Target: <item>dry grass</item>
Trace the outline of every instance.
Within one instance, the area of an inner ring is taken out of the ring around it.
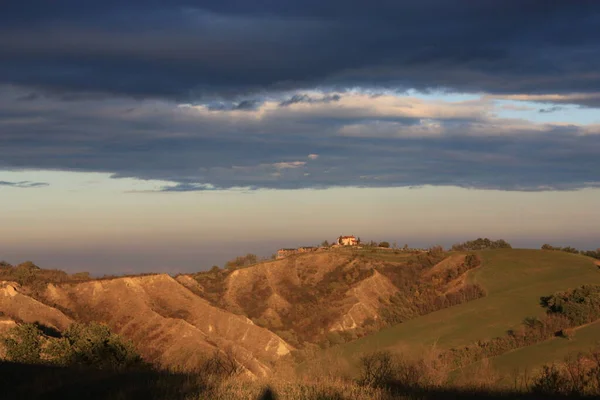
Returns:
[[[352,381],[328,378],[316,381],[290,381],[274,379],[258,381],[238,378],[228,380],[209,392],[210,394],[204,393],[195,398],[199,399],[232,400],[265,399],[273,398],[291,400],[324,399],[384,400],[395,398],[390,395],[387,390],[361,386]]]

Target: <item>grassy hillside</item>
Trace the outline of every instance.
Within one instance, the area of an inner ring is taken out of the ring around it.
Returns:
[[[479,254],[483,261],[483,266],[471,272],[469,279],[484,286],[488,295],[484,298],[429,314],[386,329],[342,346],[340,350],[347,358],[360,353],[384,349],[396,351],[419,351],[434,344],[446,348],[465,345],[475,341],[502,335],[508,330],[517,326],[527,317],[541,315],[544,311],[539,305],[540,297],[587,283],[600,283],[600,271],[593,261],[586,257],[567,253],[536,250],[524,250],[501,249],[481,251]]]
[[[492,364],[499,373],[509,375],[514,371],[534,371],[543,365],[555,361],[559,361],[568,356],[580,352],[588,352],[591,348],[600,343],[600,321],[576,329],[574,337],[569,340],[559,337],[531,346],[526,347],[495,357],[491,360]]]

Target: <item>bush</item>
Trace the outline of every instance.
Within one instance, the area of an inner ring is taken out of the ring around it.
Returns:
[[[568,356],[562,363],[543,366],[542,372],[534,379],[532,387],[532,392],[549,396],[558,396],[556,395],[579,397],[592,397],[597,398],[600,394],[600,349],[595,349],[588,353],[580,353],[575,356]]]
[[[570,391],[569,381],[562,370],[554,364],[550,365],[544,365],[541,373],[534,381],[531,388],[532,392],[547,396],[564,395],[568,395]]]
[[[92,323],[88,325],[78,323],[74,323],[67,330],[64,335],[66,342],[65,348],[68,349],[63,355],[68,365],[92,366],[98,369],[102,369],[121,370],[143,365],[143,361],[130,342],[122,340],[118,335],[111,333],[107,326],[96,323]]]
[[[223,351],[216,349],[211,357],[206,360],[200,367],[200,372],[213,377],[222,378],[226,378],[233,377],[240,374],[244,369],[242,365],[238,361],[233,351],[230,349]]]
[[[359,383],[362,385],[366,385],[374,387],[382,387],[392,382],[395,376],[395,369],[392,354],[388,351],[379,351],[361,357],[360,362],[360,374]]]
[[[389,242],[385,241],[383,241],[379,243],[378,246],[379,247],[385,248],[389,248],[390,246]]]
[[[594,321],[600,318],[600,285],[584,285],[578,288],[553,294],[553,295],[541,298],[541,302],[542,306],[546,307],[549,313],[562,315],[568,318],[574,326],[581,325]]]
[[[41,349],[42,347],[41,332],[35,324],[24,324],[23,325],[19,325],[11,329],[6,336],[2,338],[2,343],[4,346],[6,354],[6,359],[10,361],[27,364],[35,364],[40,362],[41,358]]]
[[[238,268],[244,267],[258,263],[258,256],[254,254],[249,253],[244,256],[239,256],[234,259],[229,261],[225,264],[225,268],[229,270],[234,270]]]
[[[562,337],[570,340],[571,339],[575,336],[575,330],[571,328],[563,328],[559,333],[560,336]]]
[[[86,324],[74,323],[58,338],[46,335],[39,325],[33,324],[21,324],[12,329],[3,339],[3,343],[6,349],[6,358],[10,361],[33,364],[46,363],[64,366],[83,366],[101,369],[118,371],[146,366],[130,342],[125,341],[115,334],[111,333],[108,327],[97,323]]]

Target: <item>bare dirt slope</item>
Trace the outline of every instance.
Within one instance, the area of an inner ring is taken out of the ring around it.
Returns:
[[[295,256],[235,271],[229,275],[225,282],[224,306],[231,309],[240,309],[263,325],[275,330],[280,327],[294,326],[295,335],[300,335],[303,340],[314,340],[332,330],[346,330],[358,328],[368,318],[378,318],[376,304],[378,297],[369,298],[369,287],[385,287],[385,293],[398,290],[390,283],[380,284],[385,278],[375,274],[374,265],[349,253],[322,252]]]
[[[73,321],[106,323],[115,332],[133,341],[146,360],[168,367],[193,369],[208,355],[218,349],[231,349],[242,364],[255,375],[261,376],[269,373],[268,363],[288,354],[292,347],[272,332],[255,325],[244,316],[239,316],[213,306],[167,275],[152,275],[66,284],[49,284],[39,301],[25,294],[16,283],[0,282],[0,312],[14,320],[26,322],[36,322],[60,330],[66,329]]]
[[[375,320],[379,319],[379,313],[381,306],[387,302],[391,296],[397,292],[398,290],[389,279],[374,269],[372,276],[361,281],[349,290],[346,294],[351,307],[340,316],[330,327],[330,331],[345,331],[355,329],[358,327],[364,326],[366,321],[370,319]]]
[[[466,255],[464,254],[453,254],[438,263],[433,267],[427,271],[422,275],[425,277],[430,277],[434,275],[453,268],[463,263],[464,263]]]
[[[200,295],[210,300],[213,305],[248,316],[258,325],[266,327],[281,335],[295,345],[304,342],[318,342],[327,337],[330,332],[355,332],[380,318],[379,310],[398,289],[392,281],[377,269],[382,268],[394,275],[393,271],[402,268],[404,260],[382,260],[364,252],[341,250],[292,255],[284,259],[266,262],[233,271],[209,272],[195,275],[192,283],[188,276],[179,280]]]
[[[168,275],[151,275],[94,281],[70,285],[49,285],[45,295],[48,302],[55,303],[72,312],[78,320],[92,320],[106,323],[116,332],[132,340],[146,358],[166,366],[182,366],[189,369],[195,367],[201,358],[216,347],[221,349],[232,348],[247,367],[256,374],[263,375],[268,371],[265,362],[274,361],[290,352],[291,347],[283,340],[268,330],[256,326],[245,317],[236,315],[212,306],[205,300],[197,296]]]
[[[29,323],[37,322],[43,325],[59,330],[64,330],[72,323],[72,319],[67,316],[62,312],[30,297],[22,293],[18,284],[14,282],[0,281],[0,312],[14,320]]]

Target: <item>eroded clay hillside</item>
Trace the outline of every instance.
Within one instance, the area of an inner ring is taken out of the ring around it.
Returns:
[[[95,321],[105,323],[116,333],[132,340],[144,358],[162,366],[189,369],[196,367],[205,356],[217,349],[232,349],[240,362],[255,375],[268,375],[270,363],[289,353],[292,348],[283,340],[271,332],[255,325],[245,317],[236,315],[213,306],[184,287],[168,275],[150,275],[73,283],[50,284],[38,295],[40,302],[25,294],[18,284],[5,282],[0,290],[0,310],[4,315],[19,321],[37,322],[63,331],[72,320],[87,322]]]
[[[216,270],[173,278],[166,274],[96,279],[83,275],[68,275],[61,271],[39,269],[35,264],[4,268],[0,288],[0,315],[4,329],[20,322],[35,322],[62,332],[73,322],[99,322],[107,324],[113,332],[131,340],[145,359],[158,365],[192,370],[216,350],[231,350],[239,362],[257,376],[268,375],[273,362],[310,344],[328,345],[350,340],[378,330],[382,327],[470,299],[462,295],[467,270],[476,266],[465,255],[434,252],[415,254],[387,251],[335,250],[289,256],[285,259],[262,263],[234,270]]]
[[[214,305],[251,318],[256,324],[268,328],[295,346],[303,346],[306,342],[321,343],[328,340],[331,344],[352,339],[378,329],[385,324],[383,313],[395,306],[391,303],[400,294],[411,297],[416,286],[434,286],[436,295],[443,295],[447,292],[459,290],[464,284],[463,275],[467,268],[461,268],[466,260],[464,254],[448,255],[444,253],[409,254],[389,251],[381,252],[337,250],[294,255],[284,259],[267,262],[233,271],[214,271],[177,277],[178,281]],[[448,271],[457,269],[461,272],[448,275]]]

